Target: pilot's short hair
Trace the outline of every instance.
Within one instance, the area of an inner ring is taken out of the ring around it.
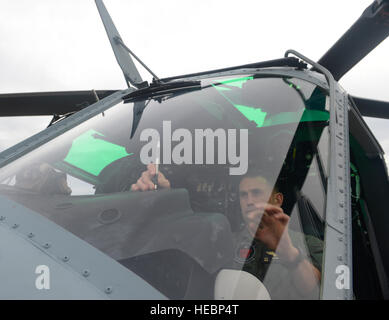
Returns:
[[[280,179],[275,178],[274,176],[274,172],[273,168],[269,168],[266,170],[263,168],[254,167],[250,167],[245,174],[241,177],[240,181],[241,181],[245,178],[252,178],[261,177],[265,179],[267,183],[276,180],[272,190],[275,192],[282,192],[281,190],[281,186]]]

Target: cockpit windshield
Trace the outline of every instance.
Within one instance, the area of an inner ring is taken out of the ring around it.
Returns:
[[[139,97],[129,97],[100,114],[73,128],[0,169],[0,194],[46,217],[126,266],[169,298],[178,299],[207,299],[220,298],[226,286],[236,299],[248,276],[273,299],[318,299],[320,290],[329,141],[328,129],[329,117],[327,92],[322,88],[301,79],[289,77],[267,77],[256,75],[240,75],[201,80],[201,89],[170,92]]]

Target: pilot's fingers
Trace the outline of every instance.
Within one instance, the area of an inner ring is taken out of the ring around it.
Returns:
[[[256,209],[264,211],[265,208],[267,204],[266,202],[257,202],[259,203],[255,203],[254,206]]]
[[[145,170],[147,171],[143,171],[141,174],[141,178],[145,179],[145,182],[148,178],[151,182],[151,177],[155,175],[155,171],[153,174],[151,171],[152,170]]]
[[[279,221],[284,224],[286,224],[290,221],[290,217],[284,213],[278,213],[274,215],[274,219],[275,218]]]
[[[164,176],[162,172],[159,172],[158,175],[158,186],[160,186],[162,188],[170,188],[170,181]]]
[[[283,209],[281,207],[274,205],[270,204],[266,204],[264,207],[264,211],[270,216],[278,214],[284,214]]]
[[[131,191],[138,191],[141,189],[136,185],[138,184],[132,184],[131,187]]]
[[[147,165],[147,172],[152,176],[154,176],[156,173],[156,164],[152,163],[151,163]]]
[[[247,213],[246,216],[250,221],[260,221],[263,215],[264,211],[259,209],[255,209]]]
[[[142,191],[146,191],[150,189],[149,185],[143,182],[142,179],[143,178],[139,178],[136,184],[140,189]]]
[[[170,188],[170,181],[166,178],[162,172],[158,172],[158,186],[162,188]],[[147,165],[147,171],[145,171],[145,177],[150,178],[150,181],[153,182],[152,178],[155,176],[156,172],[156,164],[155,164],[152,163]],[[154,188],[154,183],[152,186],[153,190]]]
[[[267,202],[259,202],[254,204],[255,208],[268,212],[270,214],[278,212],[283,212],[282,208],[278,206],[271,204]]]
[[[277,220],[283,222],[287,222],[289,220],[289,216],[282,212],[266,212],[265,210],[265,215],[270,218],[274,220]]]
[[[290,219],[290,217],[284,213],[283,209],[281,207],[269,204],[267,204],[265,208],[265,212],[268,216],[273,218],[284,224],[288,223]]]
[[[262,214],[261,221],[262,222],[266,224],[270,222],[272,218],[265,212]]]
[[[152,180],[152,176],[149,171],[144,171],[141,176],[140,179],[141,180],[143,184],[147,185],[150,190],[155,189],[154,184]]]
[[[265,212],[262,218],[261,223],[268,226],[279,224],[286,225],[289,221],[290,217],[285,214],[280,212],[269,215],[269,214]]]
[[[154,181],[153,177],[154,179],[156,172],[154,167],[154,169],[150,166],[147,171],[143,172],[141,178],[143,183],[147,185],[148,185],[151,190],[155,189]],[[158,186],[162,188],[170,188],[170,183],[168,179],[164,176],[162,172],[158,172],[158,178],[157,176]]]

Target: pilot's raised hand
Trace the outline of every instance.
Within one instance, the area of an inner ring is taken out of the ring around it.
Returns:
[[[135,184],[132,184],[131,189],[133,191],[141,191],[156,190],[155,185],[153,181],[156,175],[156,165],[154,164],[149,164],[146,171],[142,172],[141,176],[140,177]],[[170,183],[168,179],[160,172],[158,172],[157,180],[158,182],[158,188],[170,188]]]
[[[291,260],[296,253],[296,249],[293,245],[288,232],[288,225],[290,217],[284,213],[281,207],[266,203],[257,203],[252,206],[250,211],[246,213],[246,217],[248,224],[249,231],[253,234],[254,237],[262,242],[270,249],[277,250],[277,254],[281,257],[285,257],[286,260]]]

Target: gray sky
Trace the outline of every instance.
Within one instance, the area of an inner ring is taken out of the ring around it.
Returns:
[[[105,4],[125,43],[160,77],[164,77],[273,59],[282,57],[287,49],[294,49],[317,61],[355,21],[373,0],[332,0],[320,1],[210,0],[205,1],[179,0],[104,0]],[[93,0],[0,0],[0,93],[102,89],[121,89],[126,87],[121,71],[117,64]],[[389,40],[386,40],[342,79],[340,83],[348,92],[357,96],[389,101],[389,90],[385,90],[389,82],[389,65],[387,61],[389,50]],[[29,119],[24,118],[0,118],[0,151],[45,128],[50,120],[46,117],[34,117]],[[389,120],[365,119],[389,156]],[[144,79],[150,80],[149,75],[141,70]]]

